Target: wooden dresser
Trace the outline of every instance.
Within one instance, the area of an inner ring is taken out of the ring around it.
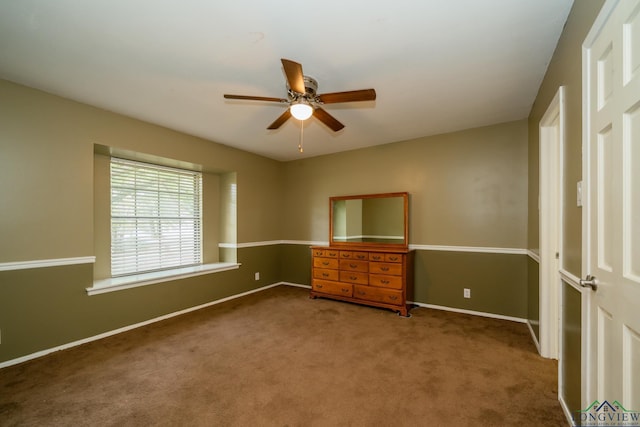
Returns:
[[[323,297],[390,309],[396,311],[403,316],[408,316],[407,300],[413,300],[413,251],[402,249],[383,249],[352,246],[348,248],[320,247],[312,247],[312,283],[311,298]]]

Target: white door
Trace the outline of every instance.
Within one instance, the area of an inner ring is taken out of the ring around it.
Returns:
[[[560,86],[555,96],[541,120],[539,125],[540,143],[540,180],[539,184],[540,194],[540,229],[539,233],[540,239],[540,297],[540,354],[544,357],[557,359],[559,355],[558,349],[559,339],[559,327],[560,269],[561,237],[563,233],[561,219],[562,181],[561,170],[563,146],[564,124],[564,87]]]
[[[625,409],[640,412],[640,0],[607,1],[584,45],[584,118],[583,176],[586,186],[586,203],[583,209],[583,286],[588,284],[585,276],[594,275],[597,289],[584,293],[583,339],[584,343],[584,379],[582,400],[585,409],[597,400],[599,404],[608,401],[616,409],[616,403]]]

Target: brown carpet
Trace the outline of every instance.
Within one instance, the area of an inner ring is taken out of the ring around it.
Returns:
[[[180,426],[527,426],[568,425],[557,400],[557,363],[538,356],[525,324],[420,308],[412,309],[412,318],[402,318],[389,311],[326,300],[310,300],[306,289],[281,286],[0,370],[0,426],[146,426],[153,425]]]

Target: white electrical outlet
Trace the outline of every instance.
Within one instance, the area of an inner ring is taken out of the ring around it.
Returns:
[[[464,288],[464,298],[471,298],[471,292],[469,288]]]
[[[255,279],[256,281],[260,280],[260,274],[261,273],[257,272],[255,274]]]

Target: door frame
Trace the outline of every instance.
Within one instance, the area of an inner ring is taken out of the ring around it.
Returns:
[[[540,354],[547,358],[558,359],[559,355],[561,288],[561,279],[560,274],[562,258],[563,237],[563,226],[562,222],[563,214],[562,204],[563,198],[563,157],[565,142],[564,132],[565,126],[565,91],[564,86],[560,86],[539,123],[539,236],[540,246],[539,283],[540,301],[539,305],[540,315]]]

